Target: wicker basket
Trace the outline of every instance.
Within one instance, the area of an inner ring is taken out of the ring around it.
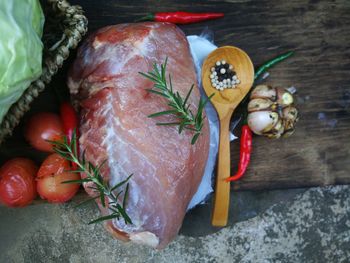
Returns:
[[[65,0],[43,0],[41,3],[45,16],[45,23],[43,37],[44,48],[43,59],[43,68],[41,76],[29,86],[17,102],[11,106],[11,107],[0,125],[0,145],[6,137],[12,134],[13,129],[17,126],[25,112],[29,111],[31,102],[44,90],[46,85],[50,82],[53,76],[62,65],[64,61],[68,58],[70,50],[76,48],[78,44],[87,31],[87,21],[80,6],[72,6]]]

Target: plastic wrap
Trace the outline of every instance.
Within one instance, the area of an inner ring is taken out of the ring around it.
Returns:
[[[194,207],[199,204],[204,203],[208,195],[213,192],[212,181],[214,174],[214,170],[218,151],[219,135],[219,123],[216,111],[211,103],[207,103],[205,108],[210,127],[210,145],[209,154],[204,174],[201,182],[197,191],[188,206],[188,210]],[[208,55],[210,53],[218,47],[212,43],[212,34],[210,31],[206,30],[201,36],[193,35],[187,37],[190,47],[191,52],[196,68],[198,83],[202,96],[206,96],[205,95],[203,88],[201,84],[201,69],[203,62]],[[230,132],[230,141],[234,140],[236,137]]]

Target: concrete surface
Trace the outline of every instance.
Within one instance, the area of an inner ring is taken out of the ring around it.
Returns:
[[[158,262],[286,262],[350,262],[350,186],[334,186],[336,187],[316,188],[305,190],[290,190],[255,193],[251,192],[236,193],[231,213],[236,213],[241,216],[234,216],[236,222],[221,230],[209,229],[209,220],[203,216],[204,211],[209,211],[208,207],[203,207],[190,213],[186,218],[181,234],[164,251],[157,251],[144,247],[120,242],[111,238],[100,225],[89,225],[85,223],[99,214],[94,204],[75,209],[76,204],[54,205],[43,204],[20,209],[0,208],[0,237],[0,262],[75,262]]]

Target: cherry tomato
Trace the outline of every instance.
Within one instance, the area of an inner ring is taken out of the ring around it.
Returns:
[[[62,203],[67,201],[71,199],[77,192],[79,190],[80,184],[65,184],[61,182],[72,180],[79,180],[80,178],[79,174],[65,171],[70,167],[70,163],[57,154],[51,154],[43,163],[40,168],[37,177],[37,190],[42,199],[46,199],[52,203]]]
[[[34,162],[28,159],[24,158],[16,158],[6,162],[0,169],[0,202],[10,207],[21,207],[25,206],[29,204],[34,200],[37,195],[36,188],[35,175],[38,169]]]
[[[25,128],[25,137],[27,140],[35,149],[47,152],[53,152],[52,145],[46,140],[57,140],[61,139],[64,134],[63,130],[63,126],[61,122],[60,118],[57,114],[45,112],[41,112],[43,113],[38,113],[32,116],[28,122]]]
[[[71,170],[70,163],[69,161],[61,157],[60,155],[55,153],[48,156],[41,165],[37,174],[37,178],[45,177],[46,176],[58,174],[67,171]]]

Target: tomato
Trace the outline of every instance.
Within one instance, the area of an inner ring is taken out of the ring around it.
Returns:
[[[6,162],[0,169],[0,202],[10,207],[21,207],[25,206],[29,204],[34,200],[37,195],[36,188],[35,175],[38,169],[34,162],[28,159],[24,158],[16,158]]]
[[[38,113],[32,116],[26,125],[25,130],[25,137],[27,140],[35,149],[47,152],[53,152],[52,145],[46,140],[57,140],[61,139],[64,134],[63,130],[63,126],[61,122],[60,118],[57,114],[45,112],[41,112],[43,113]]]
[[[52,175],[41,178],[37,180],[37,190],[42,199],[46,199],[52,203],[62,203],[66,202],[72,198],[73,198],[79,189],[80,185],[78,184],[62,184],[62,182],[70,180],[77,180],[81,178],[78,174],[69,172],[63,172],[58,174],[52,176]]]
[[[40,168],[37,174],[37,178],[40,178],[45,176],[58,174],[67,171],[71,170],[70,163],[69,161],[63,158],[58,154],[55,153],[48,156],[44,161],[40,167]]]
[[[71,199],[77,192],[79,190],[80,184],[64,184],[61,182],[72,180],[79,180],[81,176],[77,173],[67,172],[67,168],[70,169],[70,164],[62,157],[55,153],[47,157],[41,166],[37,175],[37,190],[42,199],[46,199],[52,203],[62,203],[67,201]]]

